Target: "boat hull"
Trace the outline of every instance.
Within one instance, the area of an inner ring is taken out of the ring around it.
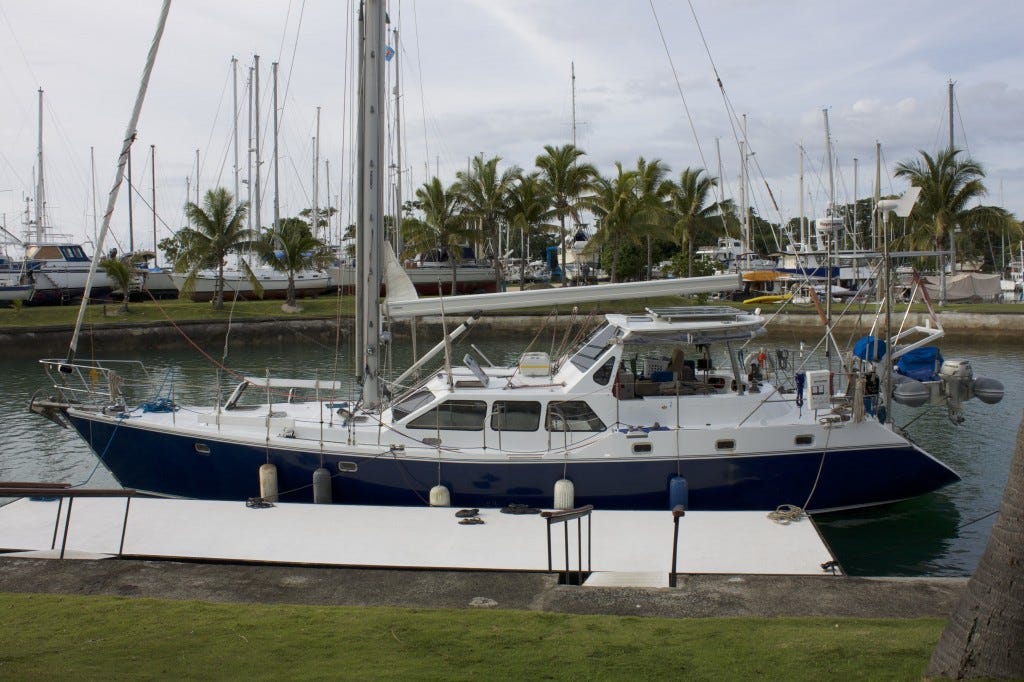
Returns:
[[[10,303],[16,301],[28,301],[33,295],[34,290],[32,284],[22,285],[13,284],[9,285],[0,285],[0,303]]]
[[[248,278],[234,271],[225,274],[224,293],[225,300],[230,300],[236,296],[242,300],[272,299],[282,300],[287,298],[288,283],[286,277],[257,274],[257,278],[262,286],[262,296],[257,296]],[[297,298],[316,297],[332,289],[330,278],[326,273],[318,272],[306,272],[295,276],[295,294]],[[195,302],[209,302],[214,298],[216,287],[216,277],[201,275],[195,279],[189,298]],[[180,291],[188,277],[184,274],[174,273],[170,277],[174,287]]]
[[[215,434],[191,435],[132,426],[131,421],[74,412],[68,418],[122,486],[164,496],[222,500],[243,500],[259,496],[258,469],[265,462],[276,464],[281,501],[312,502],[312,476],[317,467],[326,466],[332,477],[332,501],[349,504],[396,505],[427,505],[430,488],[439,483],[449,488],[453,507],[497,507],[512,503],[551,508],[555,482],[564,477],[574,482],[576,505],[591,504],[600,509],[656,510],[669,508],[669,480],[678,473],[688,480],[690,510],[771,510],[788,503],[819,512],[884,504],[930,492],[960,479],[956,474],[936,459],[910,444],[863,449],[821,451],[779,452],[766,454],[644,459],[624,458],[577,461],[444,460],[410,458],[403,453],[383,451],[322,454],[316,450],[285,449],[218,440]]]

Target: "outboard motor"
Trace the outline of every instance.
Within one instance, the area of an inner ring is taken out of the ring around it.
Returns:
[[[981,400],[987,404],[993,404],[999,402],[1003,396],[1003,386],[998,380],[985,378],[975,378],[969,360],[961,359],[951,359],[943,361],[939,373],[939,377],[942,383],[950,419],[958,424],[963,422],[961,403],[977,396]]]

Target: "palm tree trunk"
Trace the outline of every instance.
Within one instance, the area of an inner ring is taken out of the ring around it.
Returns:
[[[223,310],[224,276],[224,270],[223,257],[218,266],[218,273],[215,285],[213,308],[216,310]]]
[[[560,235],[562,256],[561,261],[561,268],[562,272],[561,277],[561,287],[567,287],[567,246],[566,244],[567,238],[564,215],[560,215]]]
[[[295,282],[294,271],[289,271],[288,285],[286,305],[292,308],[296,308],[296,299]]]
[[[1024,581],[1021,576],[1021,568],[1024,564],[1024,420],[1018,430],[1015,450],[998,517],[994,525],[985,551],[976,570],[968,582],[933,652],[927,672],[927,676],[960,679],[980,677],[1024,679]]]
[[[525,276],[527,263],[526,249],[525,246],[527,242],[525,228],[522,232],[522,243],[524,248],[521,249],[520,258],[520,290],[525,290],[526,286]]]
[[[646,240],[647,254],[647,262],[646,275],[645,279],[649,282],[652,278],[652,270],[653,266],[652,259],[652,240],[650,235],[647,235]]]
[[[688,260],[688,272],[687,276],[692,278],[693,274],[693,263],[694,257],[693,238],[687,240]]]

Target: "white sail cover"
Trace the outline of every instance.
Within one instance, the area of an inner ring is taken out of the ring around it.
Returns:
[[[404,301],[417,299],[418,295],[410,278],[398,260],[390,244],[385,242],[384,251],[384,282],[388,299],[400,300]]]
[[[578,303],[582,304],[598,301],[624,300],[658,296],[687,295],[740,289],[742,285],[738,274],[607,284],[587,286],[493,293],[439,298],[407,299],[389,294],[385,306],[386,313],[392,320],[428,315],[466,313],[481,311],[486,313],[521,308]]]

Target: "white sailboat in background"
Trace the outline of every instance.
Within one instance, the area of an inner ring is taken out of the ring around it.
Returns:
[[[34,304],[60,304],[69,303],[82,297],[86,290],[86,284],[92,259],[86,252],[82,245],[67,235],[56,233],[52,226],[46,224],[46,200],[43,158],[43,90],[38,91],[39,97],[37,176],[34,215],[26,205],[24,220],[25,230],[23,262],[15,267],[25,272],[22,284],[31,282],[34,292],[30,301]],[[102,298],[110,294],[116,284],[99,268],[91,287],[90,297]]]
[[[288,273],[264,263],[254,263],[251,255],[238,254],[234,264],[227,266],[223,273],[225,297],[229,299],[251,300],[258,299],[286,299],[290,281]],[[194,301],[211,301],[215,296],[219,275],[215,269],[204,269],[192,276],[187,273],[170,273],[170,278],[179,291],[185,290],[186,280],[192,280],[188,296]],[[295,273],[294,280],[295,293],[298,298],[314,297],[329,291],[334,287],[330,273],[325,270],[305,269]],[[272,64],[273,88],[273,112],[274,226],[279,225],[281,221],[279,210],[280,203],[278,175],[278,106],[277,101],[278,79],[277,62]],[[255,206],[256,231],[260,232],[261,212],[258,200]],[[258,170],[254,197],[261,195]],[[257,76],[254,102],[259,100],[258,81]],[[257,145],[256,169],[262,163]],[[258,56],[255,68],[258,74]],[[237,115],[234,123],[237,129]]]

